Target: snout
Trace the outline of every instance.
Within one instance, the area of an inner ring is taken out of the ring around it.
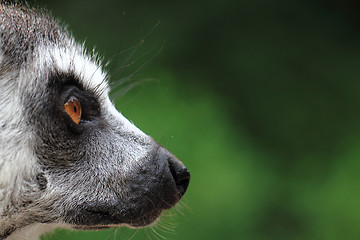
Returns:
[[[152,223],[154,221],[159,217],[162,211],[170,208],[177,204],[184,195],[188,187],[190,179],[190,174],[187,168],[176,157],[163,147],[159,147],[156,152],[154,158],[147,164],[147,171],[142,171],[142,176],[140,173],[135,177],[141,182],[137,182],[132,187],[130,193],[133,197],[130,201],[135,202],[135,209],[130,209],[131,214],[129,216],[133,220],[127,221],[129,225],[135,227],[142,227]]]
[[[150,224],[155,221],[161,215],[162,211],[170,208],[177,204],[179,200],[183,197],[188,187],[190,179],[190,174],[187,168],[177,158],[164,148],[157,145],[149,156],[143,160],[142,164],[138,165],[126,178],[116,182],[110,189],[121,189],[122,193],[116,192],[112,192],[112,197],[109,196],[99,201],[85,203],[80,209],[68,211],[70,222],[78,228],[100,228],[124,224],[133,227],[142,227]]]

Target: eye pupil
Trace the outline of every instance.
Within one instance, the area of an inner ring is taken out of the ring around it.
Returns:
[[[77,111],[76,106],[74,106],[74,111],[76,114]]]

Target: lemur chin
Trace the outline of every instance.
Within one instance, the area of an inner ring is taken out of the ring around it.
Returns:
[[[136,228],[146,226],[155,222],[164,210],[173,207],[184,195],[189,183],[190,175],[186,167],[173,155],[137,128],[117,111],[108,97],[109,89],[106,75],[101,69],[99,60],[95,56],[87,55],[83,45],[77,44],[71,35],[45,12],[17,5],[2,3],[0,7],[0,208],[0,239],[36,239],[44,232],[58,227],[76,229],[100,229],[125,225]]]

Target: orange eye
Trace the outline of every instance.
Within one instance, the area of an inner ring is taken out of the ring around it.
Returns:
[[[75,97],[71,97],[64,105],[64,109],[74,122],[75,123],[78,125],[81,119],[81,114],[82,112],[80,103]]]

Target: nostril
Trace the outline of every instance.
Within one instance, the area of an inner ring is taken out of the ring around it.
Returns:
[[[186,167],[178,160],[175,158],[172,157],[168,159],[169,168],[173,178],[176,184],[177,189],[180,196],[179,195],[180,199],[185,193],[189,184],[190,178],[190,174]]]
[[[164,170],[163,174],[162,183],[162,195],[163,201],[166,201],[167,205],[166,207],[171,207],[177,203],[181,199],[185,193],[188,187],[190,179],[190,174],[188,170],[181,161],[180,161],[173,155],[169,151],[162,147],[159,147],[157,151],[156,161],[160,164],[164,166],[164,167],[159,168]]]

